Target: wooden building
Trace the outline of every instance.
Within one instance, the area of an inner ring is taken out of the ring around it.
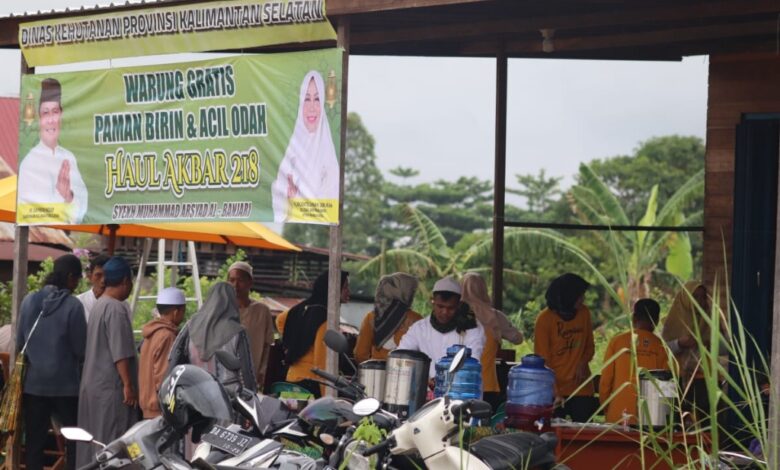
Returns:
[[[494,295],[500,307],[501,301],[504,227],[514,225],[503,217],[506,147],[507,58],[559,58],[630,60],[679,60],[684,56],[709,55],[710,64],[707,126],[705,210],[704,215],[704,275],[706,283],[728,279],[743,320],[766,352],[772,349],[780,358],[780,321],[772,322],[773,312],[780,320],[780,295],[775,295],[776,262],[778,157],[780,110],[780,46],[778,41],[780,2],[773,0],[544,0],[327,0],[328,17],[340,30],[342,43],[351,55],[392,55],[496,58],[496,82],[484,83],[496,90],[495,208],[494,213]],[[18,48],[18,22],[51,17],[148,7],[157,3],[147,2],[69,12],[62,11],[0,18],[0,47]],[[773,386],[780,387],[780,360],[773,363]],[[165,1],[165,5],[195,2]],[[774,397],[780,396],[780,388],[775,388]]]

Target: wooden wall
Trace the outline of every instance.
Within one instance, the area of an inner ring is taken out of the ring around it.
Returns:
[[[706,145],[705,221],[703,265],[705,283],[710,286],[715,279],[723,280],[728,273],[724,271],[724,241],[726,250],[726,260],[731,267],[731,244],[733,228],[733,204],[736,128],[743,113],[780,113],[780,55],[770,54],[742,54],[738,55],[716,55],[710,57]]]

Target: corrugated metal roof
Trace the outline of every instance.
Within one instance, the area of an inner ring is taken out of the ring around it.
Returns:
[[[45,227],[31,227],[29,233],[29,243],[40,244],[46,244],[59,245],[70,248],[73,248],[73,242],[63,231]],[[0,241],[13,241],[15,237],[15,228],[14,224],[4,222],[0,222]]]
[[[0,97],[0,130],[0,157],[9,168],[12,174],[16,174],[18,163],[19,112],[20,98]],[[0,177],[7,176],[2,174],[2,168],[0,168]]]

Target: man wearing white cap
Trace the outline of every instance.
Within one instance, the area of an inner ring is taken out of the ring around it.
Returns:
[[[477,358],[481,357],[485,341],[484,329],[474,317],[469,315],[469,310],[461,307],[461,288],[459,283],[450,277],[445,277],[435,283],[433,290],[433,311],[429,318],[414,323],[400,342],[398,349],[416,350],[424,353],[431,358],[429,373],[430,378],[435,377],[435,363],[442,357],[446,356],[447,347],[457,344],[462,344],[471,349],[471,357]]]
[[[160,317],[149,322],[142,329],[143,339],[140,355],[139,382],[139,403],[142,410],[144,419],[154,418],[160,415],[160,410],[157,398],[157,392],[168,368],[168,359],[170,351],[178,333],[178,327],[184,319],[186,307],[185,294],[179,289],[171,287],[160,291],[157,297],[157,309]]]
[[[255,369],[255,377],[258,390],[262,392],[264,384],[270,350],[272,344],[274,340],[274,321],[269,308],[264,304],[249,297],[253,283],[253,270],[250,264],[239,260],[230,266],[228,272],[228,282],[235,288],[239,306],[240,321],[247,333],[249,341],[253,365]]]

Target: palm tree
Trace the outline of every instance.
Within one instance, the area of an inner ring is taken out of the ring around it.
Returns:
[[[492,251],[492,239],[489,232],[482,232],[468,249],[458,252],[448,245],[441,231],[432,220],[419,209],[409,204],[400,204],[398,208],[402,223],[411,229],[406,245],[386,250],[364,263],[359,272],[378,277],[388,272],[404,271],[415,275],[421,279],[420,294],[426,296],[431,294],[425,281],[433,281],[445,276],[457,277],[468,271],[489,273],[491,269],[489,262]],[[523,256],[564,256],[578,260],[591,270],[602,284],[606,285],[610,294],[617,298],[617,294],[612,290],[607,281],[598,271],[592,263],[589,256],[580,248],[556,231],[540,229],[510,229],[505,232],[505,253],[508,257]],[[526,278],[534,274],[504,268],[505,279]]]
[[[651,231],[613,231],[601,232],[593,231],[594,235],[604,250],[611,253],[617,267],[618,281],[621,303],[626,305],[630,300],[647,296],[652,275],[658,270],[660,261],[664,261],[664,271],[686,281],[693,275],[693,264],[690,239],[686,232]],[[612,226],[632,225],[618,199],[588,165],[581,164],[579,170],[579,181],[567,194],[567,198],[574,213],[582,223]],[[645,213],[635,225],[653,227],[676,226],[688,226],[700,224],[702,220],[702,210],[686,216],[683,209],[695,198],[701,195],[704,187],[704,169],[691,176],[658,210],[658,185],[652,186]]]

